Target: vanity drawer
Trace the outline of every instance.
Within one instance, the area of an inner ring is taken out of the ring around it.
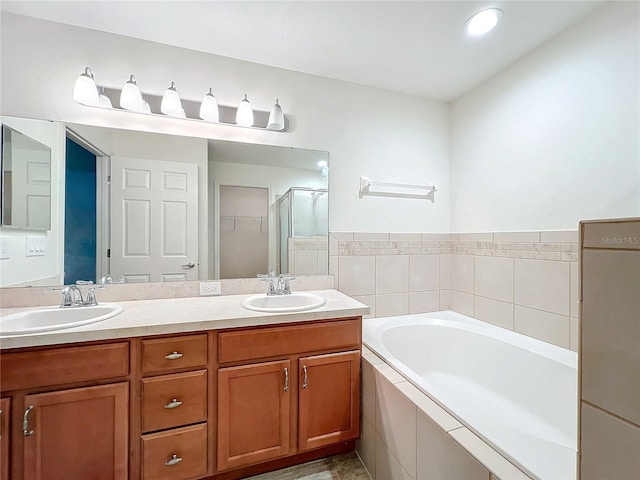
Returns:
[[[0,379],[2,391],[9,391],[21,389],[64,384],[93,380],[99,380],[127,376],[129,372],[129,342],[124,342],[99,345],[55,348],[25,352],[8,353],[2,352],[2,358],[0,364]]]
[[[177,480],[204,477],[207,472],[207,431],[206,424],[201,424],[142,436],[142,480]]]
[[[200,334],[198,335],[193,335],[142,340],[141,345],[142,354],[141,363],[141,370],[143,375],[159,373],[172,370],[184,368],[190,368],[205,367],[207,363],[207,334]]]
[[[233,362],[277,356],[326,350],[357,348],[360,344],[361,332],[361,322],[356,318],[344,320],[333,321],[308,325],[298,325],[279,327],[271,327],[221,332],[218,336],[219,363]]]
[[[200,371],[167,375],[142,379],[142,431],[146,432],[159,430],[167,428],[205,421],[207,417],[207,373],[205,369]]]

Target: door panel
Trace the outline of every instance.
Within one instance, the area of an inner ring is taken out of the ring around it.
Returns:
[[[10,426],[11,412],[10,408],[11,404],[11,398],[2,398],[0,401],[0,480],[9,480],[9,463],[10,433],[9,424]]]
[[[223,470],[261,462],[289,454],[290,428],[290,395],[288,377],[290,373],[290,360],[218,369],[218,469]]]
[[[127,283],[165,281],[198,280],[198,168],[195,163],[171,162],[113,156],[111,160],[111,209],[112,213],[111,248],[111,275],[115,278],[124,277]]]
[[[299,358],[299,413],[298,444],[299,450],[308,450],[359,437],[359,379],[360,351],[347,352]]]

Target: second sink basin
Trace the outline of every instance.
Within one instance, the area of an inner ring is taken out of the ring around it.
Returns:
[[[0,317],[0,336],[8,336],[28,334],[70,328],[97,322],[116,316],[123,311],[123,307],[115,304],[102,304],[94,306],[61,308],[45,308],[34,310],[29,310],[6,316]]]
[[[249,310],[264,312],[282,313],[311,310],[322,306],[327,302],[324,298],[316,294],[308,292],[300,292],[287,295],[268,295],[264,294],[256,295],[246,298],[242,303],[243,307]]]

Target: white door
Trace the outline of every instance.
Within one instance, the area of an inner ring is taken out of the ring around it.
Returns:
[[[196,163],[171,162],[112,156],[111,161],[111,275],[115,281],[123,277],[126,283],[198,280],[198,172]]]

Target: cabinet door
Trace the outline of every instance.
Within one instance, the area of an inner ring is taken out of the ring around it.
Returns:
[[[218,446],[217,465],[218,471],[261,462],[289,454],[290,432],[290,394],[289,390],[290,360],[285,360],[218,369]]]
[[[11,398],[2,398],[0,401],[0,480],[9,480],[9,448],[10,434],[9,427],[11,416],[10,414]]]
[[[312,356],[299,359],[299,413],[298,446],[300,451],[313,449],[335,443],[359,437],[359,379],[360,351]]]
[[[24,480],[49,480],[54,479],[77,480],[127,480],[128,440],[128,382],[107,385],[74,389],[25,396],[24,449]]]

